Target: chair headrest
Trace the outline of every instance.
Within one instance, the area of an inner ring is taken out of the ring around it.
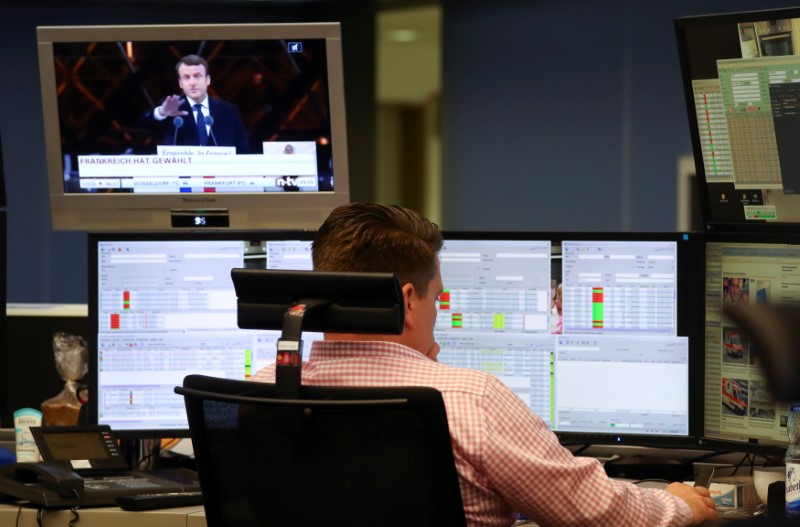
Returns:
[[[232,277],[237,296],[238,326],[244,329],[282,329],[286,312],[295,305],[314,302],[317,307],[305,315],[302,330],[307,331],[342,333],[402,334],[405,314],[402,289],[395,275],[390,273],[362,273],[233,269]]]

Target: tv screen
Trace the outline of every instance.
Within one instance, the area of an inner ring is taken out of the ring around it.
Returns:
[[[703,199],[705,221],[710,229],[752,225],[754,229],[762,229],[764,224],[790,227],[800,221],[800,159],[795,145],[800,134],[800,115],[798,101],[800,93],[800,8],[679,18],[675,21],[696,169]]]
[[[108,231],[184,228],[203,229],[316,228],[334,207],[349,201],[343,79],[339,24],[335,23],[298,23],[294,24],[37,27],[47,164],[54,229]]]
[[[693,287],[689,270],[697,262],[696,242],[687,235],[648,233],[446,233],[440,264],[444,284],[435,331],[441,350],[438,361],[493,373],[516,392],[566,442],[629,444],[687,445],[695,442],[699,416],[694,408],[702,398],[699,382],[690,382],[697,374],[698,353],[693,349],[700,328],[692,322],[691,306],[698,287]]]
[[[91,423],[108,425],[123,437],[188,437],[188,427],[183,398],[173,392],[186,375],[198,373],[233,379],[247,379],[260,368],[275,361],[278,331],[252,331],[238,329],[236,296],[231,278],[231,268],[311,270],[311,234],[303,231],[276,231],[253,233],[179,231],[168,233],[94,233],[89,236],[89,302],[90,338],[89,383],[90,391],[89,418]],[[322,335],[306,332],[305,341],[318,340]]]
[[[723,306],[727,303],[745,306],[764,304],[800,305],[800,290],[798,286],[798,270],[800,266],[800,236],[786,234],[709,233],[706,245],[705,320],[705,392],[703,438],[710,445],[722,443],[727,449],[769,451],[774,454],[780,454],[785,450],[788,438],[786,425],[789,411],[789,404],[773,401],[761,369],[759,351],[734,322],[723,314]]]

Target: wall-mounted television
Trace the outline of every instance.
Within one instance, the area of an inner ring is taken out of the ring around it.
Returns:
[[[677,18],[675,25],[696,168],[701,190],[705,222],[710,230],[750,229],[770,230],[795,228],[800,221],[800,158],[796,147],[800,129],[800,8],[791,8]]]
[[[349,201],[342,56],[339,23],[37,27],[48,179],[54,230],[122,231],[182,228],[243,229],[316,228],[334,207]]]

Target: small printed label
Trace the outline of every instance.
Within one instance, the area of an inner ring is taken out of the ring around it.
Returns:
[[[278,351],[296,351],[300,349],[301,341],[279,340],[277,347]]]
[[[800,463],[786,463],[786,512],[793,515],[800,515]]]
[[[71,460],[71,462],[72,468],[77,470],[82,469],[92,469],[91,464],[89,460],[87,459],[84,459],[80,460]]]
[[[775,206],[767,205],[753,205],[749,206],[745,205],[744,208],[745,218],[748,220],[777,220],[777,211]]]
[[[36,462],[40,461],[40,454],[31,431],[29,427],[42,425],[42,415],[40,411],[29,408],[23,408],[14,412],[15,433],[16,445],[16,458],[17,462]]]

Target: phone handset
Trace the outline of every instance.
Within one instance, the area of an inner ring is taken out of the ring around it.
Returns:
[[[84,481],[82,477],[65,467],[48,463],[25,463],[15,463],[0,467],[0,494],[4,494],[21,499],[24,499],[43,506],[51,506],[68,505],[68,503],[56,498],[51,491],[61,498],[66,498],[74,504],[79,503],[84,491]]]

